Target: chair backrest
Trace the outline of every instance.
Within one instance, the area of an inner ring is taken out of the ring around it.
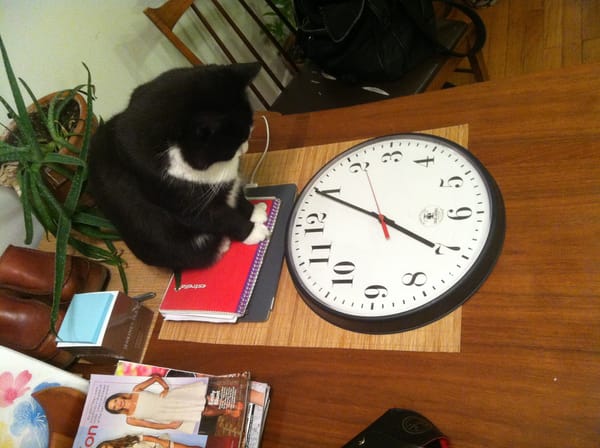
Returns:
[[[224,42],[219,33],[194,2],[194,0],[168,0],[158,8],[145,8],[144,13],[186,59],[193,65],[203,65],[204,63],[174,31],[175,26],[185,14],[195,17],[208,33],[224,54],[230,63],[239,62]],[[239,26],[240,18],[234,19],[231,13],[226,10],[218,0],[211,0],[212,4],[216,10],[229,26],[228,34],[232,29],[254,60],[260,62],[264,70],[278,91],[284,90],[284,80],[287,71],[294,73],[299,71],[294,62],[266,25],[264,19],[264,14],[259,14],[244,0],[236,0],[249,19],[266,38],[268,42],[283,59],[282,64],[285,68],[278,75],[272,67],[272,62],[268,63],[252,41],[250,36]],[[291,34],[295,32],[294,28],[284,17],[271,0],[266,0],[266,3],[288,29]],[[270,108],[270,103],[259,89],[255,81],[250,87],[257,99],[266,109]],[[259,45],[265,45],[262,41]]]
[[[243,61],[254,60],[259,61],[271,82],[272,99],[265,98],[265,77],[258,77],[250,87],[259,102],[268,110],[287,114],[349,106],[398,96],[409,95],[442,88],[462,59],[436,53],[396,81],[363,85],[347,83],[333,79],[309,61],[305,61],[300,70],[264,23],[264,14],[259,14],[244,0],[213,0],[201,2],[203,9],[213,5],[215,14],[209,21],[192,0],[168,0],[159,8],[147,8],[144,12],[157,27],[192,65],[201,65],[205,63],[174,33],[174,28],[184,15],[190,11],[193,18],[198,20],[231,63],[238,62],[220,36],[237,36],[249,53]],[[439,8],[437,21],[438,37],[444,47],[466,52],[467,43],[474,37],[474,27],[460,19],[447,17],[450,8]],[[468,59],[477,82],[487,79],[484,61],[480,53]],[[245,20],[255,25],[266,38],[255,44],[240,25]],[[276,14],[283,25],[293,35],[297,32],[276,7],[272,0],[264,0],[272,13]],[[270,45],[275,51],[284,74],[278,76],[272,66],[274,61],[266,61],[264,56],[269,50],[265,45]],[[240,11],[234,18],[221,4],[227,4],[229,10],[235,5]],[[226,22],[225,27],[214,28],[220,25],[219,17]],[[262,91],[257,87],[260,83]]]

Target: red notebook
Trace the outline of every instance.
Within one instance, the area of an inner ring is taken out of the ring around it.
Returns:
[[[176,289],[175,275],[171,277],[159,310],[166,320],[189,320],[215,322],[236,322],[238,318],[244,315],[256,281],[269,241],[265,240],[255,245],[249,245],[236,241],[232,241],[230,248],[217,263],[208,268],[182,271],[180,288]],[[276,198],[250,199],[252,203],[263,202],[267,204],[267,221],[265,225],[272,231],[279,210],[280,200]]]

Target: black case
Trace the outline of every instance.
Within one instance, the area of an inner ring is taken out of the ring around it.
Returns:
[[[394,408],[390,409],[341,448],[449,448],[448,438],[430,421],[425,417],[418,413],[410,410]]]

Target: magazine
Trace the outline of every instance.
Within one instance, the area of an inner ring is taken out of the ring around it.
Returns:
[[[252,380],[250,383],[246,415],[244,448],[259,448],[261,440],[270,401],[270,385],[260,382]],[[212,376],[206,374],[162,367],[152,365],[120,360],[117,365],[115,375],[136,376],[145,376],[156,374],[166,377],[182,375],[194,375],[200,377]]]
[[[139,448],[148,446],[182,448],[239,448],[244,435],[249,382],[249,373],[226,376],[177,376],[165,377],[157,374],[139,376],[91,375],[88,393],[73,448],[93,447],[102,448],[127,441],[122,445]]]

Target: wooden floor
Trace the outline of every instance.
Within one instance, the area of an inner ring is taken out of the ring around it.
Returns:
[[[497,0],[496,4],[488,8],[477,9],[485,22],[488,34],[484,54],[491,80],[513,77],[517,75],[580,64],[600,61],[600,0]],[[458,85],[470,81],[459,74],[455,81]]]

